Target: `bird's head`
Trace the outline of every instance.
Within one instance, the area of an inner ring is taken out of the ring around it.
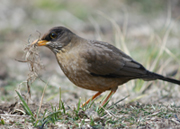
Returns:
[[[54,27],[51,29],[39,39],[35,40],[32,44],[36,44],[38,46],[45,46],[49,48],[54,52],[56,53],[71,42],[72,36],[75,35],[75,34],[68,29],[64,27],[58,26],[60,27]]]

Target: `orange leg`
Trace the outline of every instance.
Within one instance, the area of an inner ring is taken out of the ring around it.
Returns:
[[[91,98],[85,102],[82,106],[83,107],[91,101],[93,100],[101,94],[103,92],[99,92],[97,93]]]
[[[111,91],[107,97],[106,98],[101,105],[102,107],[105,103],[106,105],[106,103],[109,99],[116,91],[117,90],[111,90]]]

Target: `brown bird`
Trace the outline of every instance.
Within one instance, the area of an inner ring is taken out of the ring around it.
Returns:
[[[151,72],[144,68],[141,64],[137,62],[120,50],[114,46],[106,42],[99,41],[93,40],[88,40],[80,37],[68,29],[64,27],[58,26],[60,27],[55,27],[49,30],[41,39],[36,40],[31,44],[35,44],[39,46],[45,46],[49,48],[55,55],[57,59],[59,65],[64,73],[68,78],[72,82],[79,87],[84,88],[89,90],[98,91],[94,96],[83,104],[83,106],[91,100],[93,100],[103,92],[107,90],[111,90],[110,94],[107,97],[102,104],[103,105],[106,103],[110,96],[114,94],[119,86],[133,79],[142,79],[146,81],[156,80],[157,79],[173,83],[180,85],[180,81],[173,79]]]

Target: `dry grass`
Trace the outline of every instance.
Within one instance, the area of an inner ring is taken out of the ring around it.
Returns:
[[[41,61],[39,54],[38,48],[36,44],[28,43],[26,47],[24,49],[24,56],[25,54],[24,58],[26,59],[22,60],[17,60],[17,61],[25,63],[27,63],[29,67],[29,71],[27,76],[27,80],[23,82],[27,82],[26,84],[27,86],[27,90],[30,98],[31,96],[30,85],[38,78],[42,81],[43,81],[39,76],[39,72],[42,70],[44,70],[44,66]]]

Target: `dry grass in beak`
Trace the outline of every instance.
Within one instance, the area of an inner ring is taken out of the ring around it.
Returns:
[[[38,75],[41,70],[44,69],[44,66],[41,61],[40,57],[38,53],[38,48],[36,43],[33,44],[29,43],[24,49],[25,54],[24,58],[26,59],[23,61],[17,60],[20,62],[24,62],[28,63],[29,67],[29,71],[27,79],[27,87],[29,96],[31,96],[30,85],[32,83],[40,76]],[[38,43],[38,40],[37,41]]]

